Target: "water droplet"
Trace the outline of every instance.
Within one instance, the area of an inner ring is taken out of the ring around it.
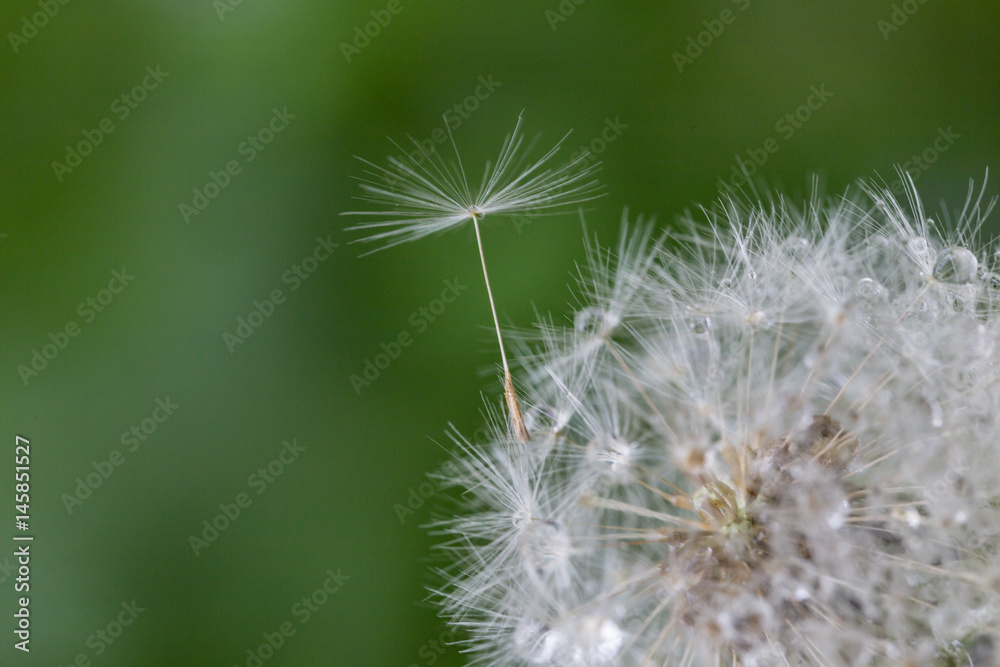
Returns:
[[[618,318],[614,315],[600,308],[594,307],[588,307],[576,312],[574,319],[574,325],[576,330],[581,333],[600,337],[604,337],[610,335],[619,322]]]
[[[826,515],[826,525],[832,530],[838,530],[843,526],[849,513],[850,509],[846,501],[844,502]]]
[[[616,623],[600,616],[590,616],[582,620],[580,624],[580,634],[588,644],[583,652],[584,664],[589,665],[602,665],[609,664],[615,661],[625,641],[625,635]]]
[[[709,317],[705,316],[701,316],[690,319],[689,326],[692,332],[698,335],[705,335],[711,330],[711,321]]]
[[[552,427],[554,422],[555,409],[548,405],[540,404],[528,407],[524,413],[524,423],[529,432],[549,431]]]
[[[540,520],[533,520],[525,528],[520,537],[520,546],[525,565],[531,572],[541,575],[560,574],[568,563],[571,550],[571,544],[570,537],[560,525],[554,521]]]
[[[790,258],[801,261],[808,256],[811,246],[810,242],[805,238],[793,235],[787,238],[783,244]]]
[[[940,403],[934,398],[926,395],[924,398],[928,410],[931,426],[936,429],[942,427],[944,422],[943,415],[943,411]]]
[[[756,330],[761,327],[767,324],[768,320],[767,315],[763,310],[756,309],[748,314],[747,313],[746,320],[752,330]]]
[[[955,246],[946,249],[939,253],[935,262],[933,273],[934,278],[942,282],[957,284],[968,284],[975,280],[978,268],[978,262],[974,254],[966,248]]]
[[[630,474],[631,463],[636,451],[635,446],[617,437],[602,434],[597,436],[588,443],[586,451],[586,457],[589,463],[597,470],[614,478],[627,479]]]
[[[512,642],[515,652],[521,658],[532,664],[550,664],[562,650],[566,642],[565,637],[552,629],[549,625],[535,619],[528,619],[520,622],[512,636]]]
[[[927,240],[921,237],[917,237],[907,241],[906,246],[909,253],[918,264],[925,265],[930,259]]]
[[[887,290],[877,281],[867,277],[859,280],[856,287],[855,292],[856,296],[866,301],[875,302],[885,302],[887,299]]]

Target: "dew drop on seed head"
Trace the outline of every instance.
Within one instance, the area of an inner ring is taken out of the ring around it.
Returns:
[[[547,431],[553,427],[555,420],[556,409],[551,406],[543,404],[532,405],[525,410],[524,415],[524,423],[529,432]]]
[[[618,323],[617,318],[612,315],[603,309],[591,306],[582,309],[576,312],[574,318],[574,326],[577,332],[588,335],[602,336],[607,335]]]
[[[975,280],[978,268],[978,262],[974,254],[966,248],[955,246],[946,249],[939,253],[935,262],[933,273],[934,278],[938,281],[955,284],[969,284]]]
[[[755,309],[746,315],[746,321],[751,330],[756,330],[765,326],[768,322],[767,312],[759,309]]]
[[[544,520],[532,520],[524,529],[520,536],[520,546],[525,565],[530,570],[540,575],[544,575],[558,570],[567,563],[570,555],[571,545],[569,536],[563,528],[556,522]]]
[[[926,239],[921,237],[917,237],[907,241],[906,245],[908,250],[918,261],[922,261],[926,259],[928,254],[928,245]]]
[[[625,635],[618,625],[609,619],[596,615],[584,618],[579,629],[587,644],[582,656],[586,665],[605,665],[614,663],[625,641]]]
[[[513,632],[512,641],[515,653],[521,658],[531,664],[548,664],[555,659],[565,643],[565,638],[546,624],[534,619],[527,619],[521,621]]]
[[[859,280],[855,289],[855,295],[861,299],[872,302],[880,302],[886,300],[886,290],[879,282],[871,278],[866,277]]]
[[[936,429],[941,428],[944,422],[943,417],[943,412],[941,404],[934,398],[929,396],[925,396],[924,401],[927,407],[929,419],[932,427]]]
[[[850,511],[850,508],[846,501],[845,501],[838,506],[832,509],[825,517],[827,526],[832,530],[839,530],[844,524]]]
[[[599,434],[587,444],[586,457],[592,467],[603,474],[615,479],[625,479],[629,475],[632,461],[635,451],[635,446],[616,437],[604,434]]]
[[[808,239],[799,236],[793,235],[787,238],[783,244],[790,258],[799,261],[806,259],[809,254],[811,245]]]
[[[689,326],[692,332],[698,335],[705,335],[711,330],[711,321],[709,317],[701,316],[692,318],[689,322]]]

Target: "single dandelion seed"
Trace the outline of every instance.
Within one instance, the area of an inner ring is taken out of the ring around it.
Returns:
[[[521,412],[509,365],[487,270],[479,221],[489,215],[545,214],[601,196],[600,185],[593,177],[598,165],[588,164],[589,154],[584,154],[558,167],[549,167],[569,133],[539,159],[528,163],[520,115],[513,131],[507,136],[495,163],[487,162],[478,192],[472,193],[450,126],[446,121],[455,160],[447,163],[436,151],[429,152],[415,139],[409,137],[421,157],[418,161],[396,143],[407,159],[389,158],[389,169],[358,158],[370,168],[360,182],[365,194],[357,198],[386,208],[378,211],[351,211],[342,215],[372,216],[378,220],[347,227],[349,231],[369,231],[370,235],[352,242],[379,244],[372,252],[450,230],[472,220],[500,350],[504,377],[504,393],[511,422],[520,441],[527,442],[529,437]]]

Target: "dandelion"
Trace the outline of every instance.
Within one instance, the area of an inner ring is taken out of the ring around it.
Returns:
[[[500,348],[504,377],[504,389],[511,420],[519,437],[526,442],[527,436],[515,391],[487,271],[479,222],[488,215],[544,214],[558,208],[580,203],[598,197],[599,184],[592,178],[597,165],[586,165],[588,155],[584,154],[559,167],[548,168],[569,133],[534,163],[526,163],[529,146],[525,148],[520,115],[513,131],[507,136],[495,163],[486,165],[478,192],[472,194],[450,127],[446,122],[455,156],[455,163],[447,163],[435,152],[429,153],[411,136],[411,141],[421,155],[421,160],[389,158],[391,168],[381,167],[359,157],[370,168],[360,183],[366,194],[358,199],[386,207],[383,211],[354,211],[343,215],[374,216],[378,221],[359,224],[347,229],[372,233],[358,242],[378,242],[382,249],[453,229],[471,220],[475,229],[478,248]]]
[[[712,666],[829,665],[979,666],[1000,664],[1000,326],[1000,263],[979,236],[992,203],[973,191],[955,223],[928,218],[910,181],[904,202],[874,184],[826,204],[816,197],[801,208],[783,200],[748,207],[730,199],[683,220],[682,231],[667,239],[653,235],[649,223],[626,228],[615,252],[588,244],[589,272],[581,274],[582,302],[564,327],[549,321],[514,342],[525,383],[527,443],[491,411],[491,440],[475,447],[456,433],[457,473],[446,478],[463,491],[457,516],[435,520],[447,561],[436,593],[446,617],[465,633],[464,645],[475,665],[596,667],[602,665]]]

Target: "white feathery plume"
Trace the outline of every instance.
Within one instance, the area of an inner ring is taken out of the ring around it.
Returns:
[[[600,196],[598,182],[593,178],[597,165],[586,165],[590,154],[584,154],[558,167],[549,167],[569,133],[537,160],[527,164],[528,147],[521,131],[522,115],[518,119],[513,132],[507,135],[495,164],[487,162],[479,189],[473,195],[449,126],[446,122],[456,162],[448,163],[437,151],[429,152],[415,139],[409,138],[423,159],[418,161],[393,142],[407,156],[405,160],[389,157],[390,168],[383,167],[359,157],[369,168],[360,185],[366,194],[356,198],[385,207],[378,211],[351,211],[342,214],[374,217],[381,219],[348,227],[348,231],[371,232],[368,236],[352,242],[381,244],[375,251],[452,229],[469,221],[476,222],[488,215],[535,214],[584,202]]]
[[[569,133],[541,157],[529,163],[519,116],[513,132],[507,135],[496,162],[486,164],[479,190],[473,195],[447,120],[446,124],[455,156],[455,163],[448,163],[435,151],[427,152],[421,144],[411,137],[411,141],[422,157],[418,161],[405,152],[406,160],[389,157],[390,168],[376,165],[362,158],[357,158],[370,167],[366,178],[359,179],[366,194],[358,199],[386,207],[380,211],[351,211],[341,215],[371,216],[380,219],[348,227],[349,231],[371,232],[369,236],[353,241],[381,243],[373,252],[452,229],[471,220],[474,226],[483,271],[499,344],[504,375],[504,391],[511,421],[519,438],[527,442],[527,435],[512,378],[487,271],[479,221],[488,215],[547,214],[555,209],[581,203],[601,196],[599,183],[593,178],[599,164],[587,165],[589,154],[583,154],[556,168],[549,167]]]

